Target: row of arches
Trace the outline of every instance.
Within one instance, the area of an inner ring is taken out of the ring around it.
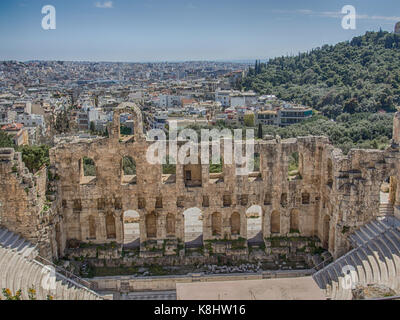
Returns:
[[[204,224],[202,212],[199,208],[192,208],[186,210],[183,215],[184,219],[184,240],[187,246],[201,246],[203,242],[203,226]],[[263,242],[263,218],[261,206],[252,206],[247,210],[245,215],[246,223],[244,227],[246,228],[247,240],[251,243]],[[127,210],[123,216],[123,232],[124,244],[128,246],[138,246],[140,243],[140,217],[139,213],[133,210]],[[145,215],[144,221],[145,235],[148,239],[157,238],[158,218],[155,211]],[[232,236],[239,236],[243,233],[242,224],[243,215],[242,217],[239,212],[233,212],[229,217],[230,232]],[[218,237],[223,235],[223,227],[222,214],[219,212],[215,212],[210,216],[211,230],[212,235]],[[176,216],[169,212],[165,217],[165,233],[167,237],[176,237],[177,226],[176,221]],[[114,215],[110,213],[105,215],[106,233],[107,240],[116,239],[116,223]],[[280,212],[275,210],[271,213],[270,228],[272,234],[281,234],[281,219]],[[293,209],[290,214],[290,232],[299,232],[299,210]],[[88,219],[89,225],[88,235],[90,239],[96,239],[96,219],[92,214]]]

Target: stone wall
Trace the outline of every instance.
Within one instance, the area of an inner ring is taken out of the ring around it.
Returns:
[[[110,138],[61,138],[50,151],[50,179],[47,185],[52,208],[42,218],[41,214],[44,204],[45,180],[47,175],[44,170],[33,176],[22,164],[20,155],[8,149],[0,149],[1,188],[0,193],[2,225],[37,243],[42,229],[47,242],[48,253],[56,257],[63,256],[68,239],[98,244],[114,242],[124,244],[124,213],[131,209],[139,214],[140,248],[142,257],[155,255],[148,249],[163,245],[165,239],[175,243],[177,247],[185,241],[185,211],[190,208],[197,208],[201,210],[203,244],[207,240],[247,238],[247,222],[246,211],[253,205],[261,206],[262,238],[291,236],[318,237],[323,245],[336,258],[350,249],[346,238],[348,233],[371,220],[379,214],[379,195],[382,182],[391,177],[391,199],[395,214],[399,216],[399,173],[400,117],[397,113],[394,119],[393,140],[392,146],[385,150],[351,150],[347,156],[331,145],[326,137],[311,136],[282,140],[278,137],[274,139],[256,140],[254,149],[260,156],[260,171],[246,176],[235,175],[235,165],[224,164],[222,174],[209,174],[209,164],[190,165],[176,164],[176,176],[166,176],[162,174],[162,166],[149,164],[146,159],[147,148],[155,142],[145,140],[140,109],[135,104],[124,103],[115,110],[113,123],[109,128]],[[130,112],[134,120],[134,136],[121,136],[119,119],[120,113]],[[136,164],[136,175],[127,177],[123,174],[122,159],[126,156],[132,157]],[[96,177],[84,176],[83,160],[86,156],[95,162]],[[298,175],[289,176],[289,162],[291,154],[297,154],[299,159]]]
[[[114,122],[110,128],[110,138],[84,139],[57,144],[51,151],[51,163],[59,177],[58,196],[63,201],[59,212],[65,219],[63,230],[66,239],[74,239],[96,243],[118,242],[122,244],[124,240],[123,215],[128,210],[134,210],[140,214],[140,241],[174,239],[184,242],[184,211],[190,208],[198,208],[202,211],[203,240],[247,238],[246,210],[253,205],[259,205],[262,210],[262,230],[264,238],[288,235],[294,218],[300,236],[318,236],[326,248],[335,256],[341,255],[348,250],[346,236],[349,231],[369,221],[378,215],[380,184],[389,176],[397,176],[398,150],[395,142],[399,140],[395,118],[393,147],[385,151],[373,150],[352,150],[346,156],[332,146],[326,137],[301,137],[285,140],[256,140],[255,151],[261,155],[260,171],[257,175],[235,176],[235,165],[224,164],[220,178],[214,180],[215,174],[209,174],[209,165],[205,164],[191,166],[177,165],[175,178],[171,184],[163,178],[161,165],[151,165],[146,160],[146,149],[155,142],[144,140],[141,124],[135,127],[135,137],[123,137],[119,135],[119,113],[130,111],[134,115],[135,125],[141,121],[140,113],[135,105],[125,104],[115,112]],[[136,178],[133,184],[123,183],[121,159],[125,156],[131,156],[136,162]],[[81,160],[85,156],[95,161],[97,176],[89,181],[82,178]],[[289,156],[298,152],[300,175],[298,179],[288,179]],[[231,234],[231,215],[237,212],[240,216],[240,233],[236,235]],[[200,172],[201,180],[191,184],[185,180],[189,170],[193,170],[192,179]],[[175,224],[175,234],[167,234],[167,214],[174,215],[168,222]],[[95,237],[89,231],[91,221],[95,221]]]
[[[34,174],[30,173],[23,163],[21,154],[9,148],[0,149],[0,201],[1,205],[0,210],[0,225],[18,234],[33,243],[38,245],[40,254],[46,257],[51,257],[52,253],[50,247],[49,232],[49,228],[51,212],[51,204],[46,202],[47,169],[44,167]]]

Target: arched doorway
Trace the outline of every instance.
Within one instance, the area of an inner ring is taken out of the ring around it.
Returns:
[[[129,210],[125,212],[124,211],[123,220],[124,242],[124,247],[131,248],[139,247],[140,245],[140,217],[139,213],[133,210]]]
[[[247,209],[246,213],[247,235],[247,239],[249,244],[254,244],[263,243],[262,220],[262,210],[261,206],[257,205],[253,205]]]
[[[201,247],[203,244],[203,218],[201,210],[197,208],[192,208],[185,210],[183,214],[184,218],[184,236],[185,246],[189,248]]]

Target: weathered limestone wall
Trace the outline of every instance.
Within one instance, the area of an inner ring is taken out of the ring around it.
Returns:
[[[203,240],[247,238],[247,209],[254,205],[260,206],[262,211],[262,238],[293,236],[317,236],[335,258],[346,252],[350,248],[346,238],[348,233],[371,220],[379,214],[379,201],[380,187],[383,181],[391,178],[391,199],[395,214],[399,216],[399,166],[400,118],[398,113],[394,118],[393,145],[386,150],[351,150],[347,156],[331,145],[326,137],[301,137],[290,139],[257,140],[254,147],[260,158],[260,171],[246,176],[235,175],[235,165],[224,164],[222,174],[209,174],[209,164],[190,165],[176,165],[176,177],[169,179],[162,173],[162,165],[150,165],[146,159],[147,148],[155,141],[146,141],[143,132],[141,112],[134,104],[125,103],[115,110],[114,121],[109,129],[110,138],[62,140],[50,151],[50,174],[53,178],[48,182],[52,203],[45,222],[52,226],[45,231],[50,252],[56,257],[62,256],[68,240],[76,240],[95,243],[124,243],[124,211],[135,210],[139,215],[141,252],[146,254],[146,247],[150,242],[162,245],[166,238],[181,244],[185,239],[185,211],[190,208],[200,208],[203,227]],[[45,178],[34,177],[25,171],[18,154],[1,152],[1,180],[0,200],[3,204],[2,223],[12,230],[37,241],[41,222],[40,213],[44,202]],[[132,113],[134,121],[134,136],[120,136],[119,115],[126,112]],[[132,157],[136,164],[136,177],[129,177],[128,182],[123,175],[122,160],[126,155]],[[92,158],[96,167],[96,177],[83,177],[83,157]],[[298,178],[289,177],[289,159],[294,152],[299,156],[299,174]],[[13,172],[14,163],[17,169]]]
[[[38,171],[35,175],[31,174],[22,161],[21,154],[13,151],[13,149],[5,148],[0,150],[0,201],[1,205],[0,210],[0,225],[18,234],[33,243],[38,244],[39,250],[43,256],[48,257],[52,255],[49,247],[48,232],[49,217],[50,209],[46,210],[45,206],[46,198],[46,191],[47,171],[45,167]]]

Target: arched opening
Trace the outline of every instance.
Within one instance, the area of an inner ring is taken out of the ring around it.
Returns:
[[[166,231],[167,237],[175,237],[175,218],[174,214],[170,213],[168,213],[166,217]]]
[[[220,183],[224,181],[223,168],[223,163],[221,158],[219,158],[218,163],[212,163],[212,159],[210,156],[209,173],[209,182],[212,183]]]
[[[212,214],[211,219],[212,235],[218,237],[222,235],[222,218],[221,214],[222,213],[216,212]]]
[[[286,207],[288,202],[288,198],[287,193],[283,193],[281,194],[281,198],[280,202],[282,207]]]
[[[253,159],[249,159],[248,165],[249,173],[248,178],[250,182],[258,180],[262,179],[261,178],[261,158],[259,153],[254,153],[254,155]]]
[[[240,235],[240,214],[237,212],[233,212],[235,213],[232,213],[230,221],[231,229],[231,235]]]
[[[298,152],[294,152],[289,156],[288,171],[288,175],[289,181],[302,179],[301,172],[300,174],[299,158],[299,154]]]
[[[273,211],[271,215],[271,222],[270,220],[271,228],[271,234],[280,234],[280,213],[277,211]]]
[[[393,215],[394,213],[394,205],[396,202],[396,198],[397,180],[395,176],[390,176],[383,181],[380,187],[379,194],[379,215],[383,216],[386,215]]]
[[[171,183],[175,183],[176,181],[176,164],[172,164],[175,162],[173,158],[168,156],[164,159],[162,167],[162,182],[165,184]]]
[[[146,215],[146,226],[147,238],[156,238],[157,236],[157,217],[155,213],[153,212],[151,213]]]
[[[303,192],[302,195],[302,204],[310,204],[310,194],[307,192]]]
[[[108,213],[106,216],[106,233],[107,239],[116,239],[116,228],[114,215],[112,213]]]
[[[327,164],[327,185],[330,187],[332,187],[333,183],[333,169],[332,160],[329,158],[328,157]]]
[[[136,164],[132,157],[128,156],[124,156],[122,159],[121,168],[122,166],[122,175],[121,173],[122,184],[136,184],[137,182],[136,169]]]
[[[96,179],[97,172],[96,171],[96,167],[95,163],[93,159],[87,157],[83,157],[79,162],[80,178],[80,183],[83,184],[87,184],[94,183]]]
[[[290,233],[300,233],[299,228],[299,210],[295,209],[292,209],[290,213]]]
[[[124,211],[123,217],[124,239],[124,247],[132,248],[141,246],[140,245],[140,217],[139,213],[133,210],[129,210],[125,212]]]
[[[202,247],[203,243],[203,218],[201,210],[197,208],[192,208],[185,210],[183,214],[184,218],[184,236],[185,246],[188,248]]]
[[[246,210],[247,239],[249,244],[254,244],[263,243],[262,220],[262,210],[261,206],[257,205],[253,205]]]
[[[187,187],[201,187],[202,185],[202,166],[200,162],[197,164],[187,164],[183,166],[185,185]]]
[[[95,217],[92,215],[90,215],[88,219],[89,229],[89,239],[96,239],[96,224]]]
[[[129,113],[121,113],[120,116],[120,129],[119,127],[120,133],[120,141],[122,142],[126,142],[132,139],[133,141],[134,133],[134,122],[133,115]]]
[[[329,215],[325,215],[323,221],[323,235],[322,244],[325,249],[329,249],[329,239],[330,223],[330,219]]]

